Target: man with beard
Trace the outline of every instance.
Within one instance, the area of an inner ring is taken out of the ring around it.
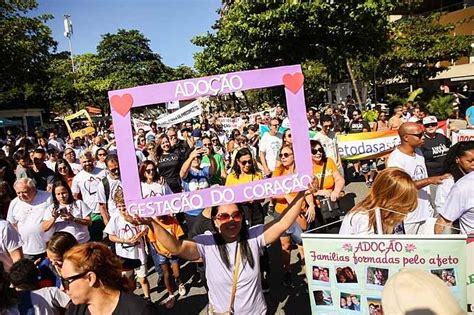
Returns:
[[[92,225],[89,227],[90,239],[92,241],[99,241],[103,239],[102,232],[105,226],[101,215],[97,198],[98,185],[106,175],[104,170],[94,166],[94,159],[91,151],[87,150],[81,153],[80,158],[80,162],[83,169],[73,178],[71,190],[75,199],[82,199],[92,211],[91,217],[92,221]]]

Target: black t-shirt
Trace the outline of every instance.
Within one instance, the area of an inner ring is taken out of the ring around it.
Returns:
[[[212,222],[212,220],[206,217],[201,213],[196,217],[196,221],[195,222],[188,233],[188,238],[191,239],[198,235],[203,234],[207,231],[213,231],[214,229]]]
[[[424,139],[424,143],[421,147],[422,152],[425,159],[425,164],[428,172],[428,176],[437,176],[442,174],[444,160],[451,145],[451,141],[446,137],[439,133],[435,133],[435,137],[430,138],[425,135]]]
[[[29,168],[27,169],[26,173],[28,177],[34,180],[37,189],[40,190],[46,191],[47,190],[47,186],[48,184],[52,184],[54,179],[55,173],[45,165],[44,165],[40,171],[36,173],[33,169]]]
[[[113,315],[154,315],[158,314],[158,310],[155,305],[148,301],[145,301],[142,297],[129,293],[121,292],[121,294],[117,305],[112,314]],[[68,315],[90,315],[90,313],[87,305],[83,304],[75,305],[71,303],[65,314]]]
[[[362,133],[365,128],[367,132],[371,130],[369,125],[366,121],[362,120],[358,120],[360,121],[351,121],[349,125],[349,133]]]
[[[159,158],[158,163],[158,167],[160,175],[163,176],[173,192],[176,193],[181,192],[181,188],[179,172],[183,161],[177,153],[173,152],[169,154],[164,154]]]
[[[177,153],[180,159],[183,161],[185,160],[187,155],[190,150],[190,148],[187,142],[183,140],[179,139],[178,140],[174,148],[173,149],[173,153]]]

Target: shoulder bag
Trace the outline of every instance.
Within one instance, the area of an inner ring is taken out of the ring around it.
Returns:
[[[330,198],[323,196],[317,196],[317,198],[322,216],[325,222],[329,219],[338,218],[345,214],[341,210],[339,206],[339,201],[332,202]],[[324,162],[323,168],[319,186],[319,190],[322,190],[324,186],[325,175],[326,175],[327,162]]]
[[[209,304],[208,314],[211,315],[230,315],[234,314],[234,304],[236,291],[237,283],[239,272],[241,258],[240,249],[240,242],[238,242],[236,247],[235,260],[233,276],[233,280],[232,284],[231,295],[230,303],[228,311],[219,313],[214,311],[214,309],[213,305]]]

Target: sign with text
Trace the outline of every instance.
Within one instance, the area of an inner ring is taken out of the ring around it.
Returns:
[[[467,310],[466,281],[467,277],[466,273],[467,267],[466,236],[460,235],[418,236],[414,235],[371,235],[367,236],[314,234],[303,234],[303,241],[312,314],[368,314],[376,308],[381,308],[381,298],[384,285],[388,279],[402,268],[414,268],[426,270],[439,277],[449,287],[462,309]]]
[[[276,195],[307,189],[309,183],[312,179],[312,168],[306,116],[303,87],[304,79],[300,65],[294,65],[273,68],[245,71],[136,87],[127,89],[111,91],[108,94],[111,106],[123,187],[127,208],[130,213],[142,216],[151,216],[162,215],[204,208],[220,204],[233,203],[265,198]],[[130,109],[149,105],[165,103],[174,100],[178,101],[196,99],[200,97],[256,89],[270,88],[271,87],[284,87],[290,125],[294,138],[293,142],[295,163],[297,173],[290,175],[262,180],[230,187],[218,186],[182,193],[146,198],[142,197],[139,175],[137,169],[129,166],[137,164],[135,155],[129,152],[135,152],[132,134]]]
[[[458,142],[467,141],[474,141],[474,129],[462,129],[457,132],[453,132],[451,133],[452,139],[452,143],[454,144]]]
[[[394,148],[400,144],[400,140],[397,130],[386,130],[388,131],[367,132],[343,135],[337,135],[338,146],[339,154],[342,159],[351,160],[370,159],[379,157],[390,153]]]

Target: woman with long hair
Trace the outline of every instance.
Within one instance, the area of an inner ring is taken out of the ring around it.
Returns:
[[[147,160],[142,162],[139,169],[139,176],[141,184],[142,195],[144,199],[145,198],[164,195],[173,193],[168,185],[159,175],[158,173],[156,164],[152,161]]]
[[[104,314],[117,314],[132,315],[136,314],[149,315],[158,313],[153,304],[131,293],[135,287],[133,282],[122,274],[122,264],[120,259],[104,244],[97,242],[92,242],[76,246],[66,252],[63,258],[62,275],[61,279],[64,290],[68,295],[73,303],[65,313],[69,315]]]
[[[212,132],[210,136],[210,137],[214,152],[219,154],[224,158],[225,158],[226,152],[217,134],[217,133]]]
[[[156,142],[157,146],[156,151],[156,155],[158,162],[158,169],[160,174],[165,180],[168,184],[171,189],[174,193],[178,193],[182,191],[180,176],[180,172],[181,166],[183,162],[178,153],[172,151],[170,140],[166,134],[162,134],[157,138]]]
[[[66,182],[70,188],[72,185],[72,181],[75,175],[73,170],[68,161],[62,158],[60,158],[56,161],[55,168],[55,178],[58,180],[62,180]]]
[[[46,210],[42,223],[42,228],[44,232],[46,232],[52,229],[56,232],[59,231],[64,231],[72,234],[76,238],[79,243],[84,243],[89,241],[90,237],[88,227],[92,224],[91,217],[91,209],[81,200],[74,200],[70,187],[64,181],[58,180],[53,183],[52,190],[52,195],[53,205]]]
[[[473,171],[474,171],[474,141],[468,141],[466,142],[459,142],[453,145],[449,150],[444,160],[442,174],[450,174],[451,176],[443,180],[441,184],[437,186],[435,201],[435,210],[439,213],[445,204],[448,195],[455,183],[465,175]]]
[[[377,234],[376,218],[374,209],[379,207],[381,214],[383,234],[404,234],[403,225],[403,221],[407,214],[416,209],[418,200],[418,191],[415,184],[409,175],[400,168],[390,167],[379,173],[374,182],[368,195],[360,202],[344,217],[339,234],[348,235],[360,235]]]
[[[171,235],[154,219],[140,218],[143,222],[151,225],[158,240],[173,254],[190,261],[202,259],[205,265],[205,271],[208,285],[209,309],[210,314],[229,312],[235,314],[266,314],[267,309],[259,277],[259,256],[262,249],[266,246],[278,240],[280,235],[293,224],[300,211],[303,198],[307,192],[300,192],[292,199],[290,204],[277,221],[248,228],[243,212],[239,208],[237,204],[218,205],[212,208],[211,213],[215,233],[208,232],[197,236],[192,240],[179,241]],[[235,291],[231,289],[235,282]]]
[[[95,166],[102,169],[106,169],[107,167],[105,160],[106,160],[108,153],[108,151],[104,148],[100,148],[96,150],[95,157]]]
[[[334,160],[328,157],[321,143],[317,140],[310,140],[313,168],[313,174],[318,178],[320,187],[315,194],[316,204],[319,210],[316,212],[318,225],[329,223],[323,218],[327,216],[321,212],[325,210],[323,202],[327,204],[336,202],[340,199],[345,183],[343,176],[339,172],[338,168]]]
[[[292,134],[290,129],[288,128],[283,132],[282,139],[282,143],[283,145],[287,144],[288,145],[292,145]]]
[[[227,151],[230,155],[236,148],[240,147],[239,146],[237,142],[237,138],[241,135],[241,132],[237,129],[233,129],[230,134],[229,140],[227,144]]]
[[[63,231],[59,231],[54,233],[51,237],[47,243],[47,247],[46,252],[50,268],[56,276],[56,282],[55,286],[60,288],[61,284],[60,279],[61,271],[63,260],[63,255],[70,249],[78,244],[76,238],[72,234]]]
[[[150,161],[153,161],[156,165],[158,162],[158,160],[156,154],[156,142],[148,142],[145,148],[147,154],[146,159]]]
[[[233,166],[230,174],[227,176],[225,186],[233,186],[260,180],[263,180],[263,175],[257,168],[256,162],[249,148],[241,148],[236,153]],[[260,224],[264,224],[265,212],[262,204],[262,200],[252,200],[238,204],[239,208],[243,212],[249,226],[251,227]],[[269,291],[268,283],[266,281],[264,272],[269,272],[269,260],[267,251],[265,250],[260,260],[261,266],[261,270],[262,288],[265,293]]]
[[[285,274],[284,273],[283,286],[292,287],[293,283],[291,275],[290,263],[291,255],[292,242],[298,246],[298,251],[302,260],[302,265],[304,265],[304,254],[301,235],[303,231],[302,227],[296,221],[280,236],[280,240],[282,249],[282,261]],[[272,175],[274,177],[289,175],[296,173],[294,154],[293,149],[291,145],[286,144],[282,146],[279,156],[280,160],[280,164],[275,169]],[[311,195],[306,196],[307,209],[306,210],[306,203],[300,210],[300,214],[307,223],[311,223],[315,218],[315,206],[314,197]],[[286,195],[282,196],[277,196],[272,199],[275,204],[275,210],[274,214],[275,220],[279,218],[283,212],[288,206],[290,199],[290,195]]]

